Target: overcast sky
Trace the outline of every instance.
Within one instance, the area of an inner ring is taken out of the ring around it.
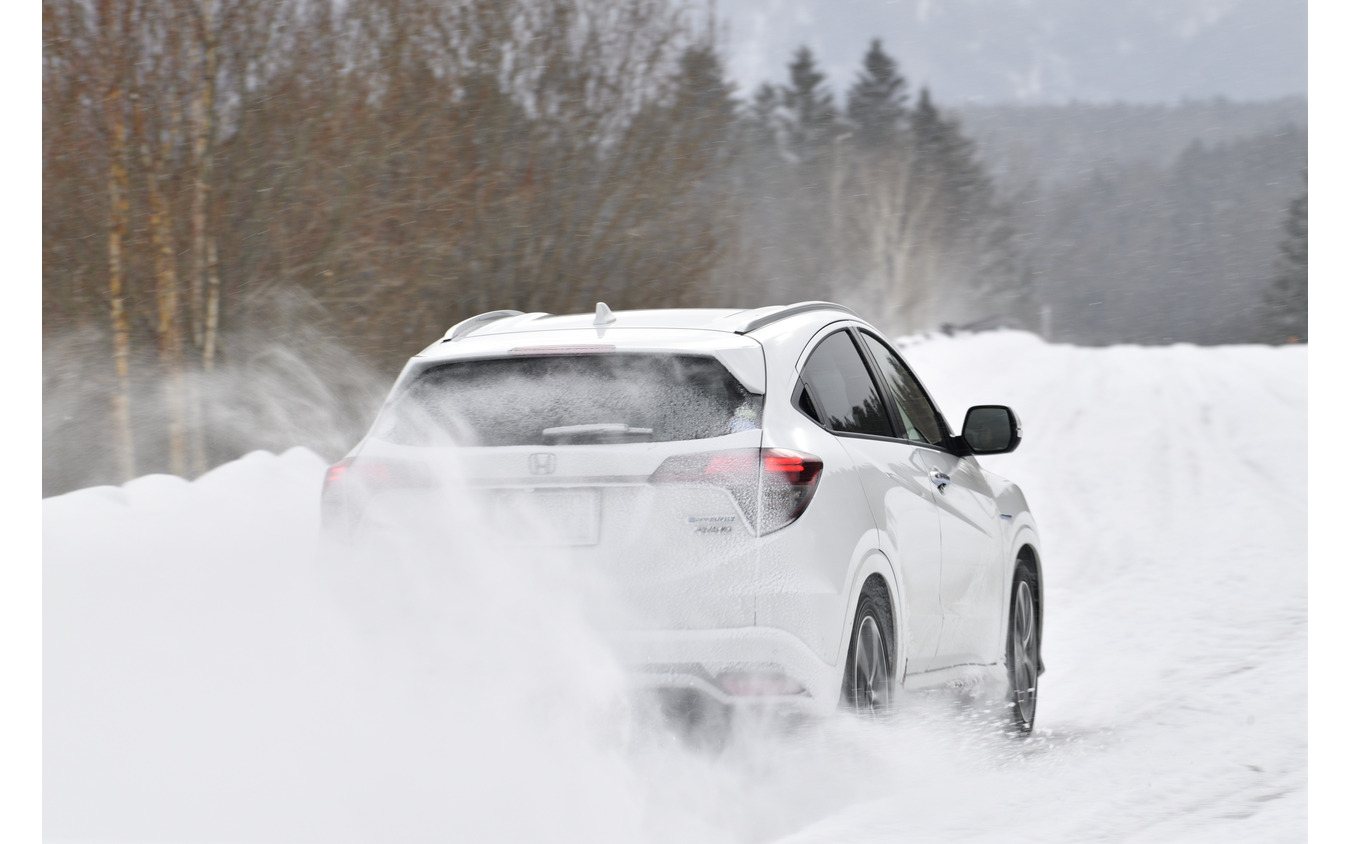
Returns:
[[[764,81],[785,82],[791,53],[803,43],[811,47],[837,90],[852,82],[871,38],[881,38],[885,49],[897,58],[914,91],[926,83],[939,103],[1060,103],[1069,101],[1170,103],[1182,99],[1221,96],[1236,100],[1259,100],[1294,94],[1308,94],[1308,6],[1306,0],[715,0],[718,14],[725,25],[724,42],[729,71],[745,94]]]

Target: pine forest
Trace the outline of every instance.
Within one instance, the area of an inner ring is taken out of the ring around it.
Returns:
[[[744,307],[822,299],[849,305],[893,335],[1014,327],[1073,344],[1307,342],[1307,104],[1302,98],[1265,103],[1183,102],[1169,106],[974,107],[944,104],[941,91],[913,85],[882,39],[859,44],[854,77],[830,80],[808,47],[781,57],[781,75],[747,91],[731,83],[710,13],[664,0],[43,0],[42,62],[43,496],[161,471],[191,478],[251,450],[305,445],[336,458],[362,433],[401,364],[460,319],[497,308],[566,313],[610,308]]]

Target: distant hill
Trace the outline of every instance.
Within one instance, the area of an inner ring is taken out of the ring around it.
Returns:
[[[915,88],[926,84],[938,102],[1052,104],[1119,101],[1168,103],[1221,96],[1247,101],[1306,94],[1308,87],[1308,5],[1306,0],[898,0],[717,0],[715,9],[727,25],[728,68],[747,92],[764,80],[783,81],[791,51],[804,42],[818,54],[830,83],[840,93],[853,80],[870,38],[881,38]]]
[[[1262,306],[1273,275],[1290,201],[1305,189],[1307,162],[1307,99],[1296,97],[1261,103],[1236,103],[1220,99],[1167,106],[1128,105],[1008,106],[968,107],[957,110],[966,134],[977,141],[982,159],[1013,204],[1038,302],[1047,306],[1041,328],[1051,339],[1089,344],[1190,342],[1204,344],[1259,342],[1263,335]]]
[[[1137,164],[1171,166],[1193,142],[1210,146],[1280,131],[1288,127],[1304,130],[1308,127],[1308,103],[1305,97],[1291,96],[1265,102],[1236,102],[1220,98],[1169,105],[1111,104],[1072,104],[1060,106],[970,105],[950,109],[959,118],[966,134],[978,143],[982,158],[994,176],[1007,185],[1023,185],[1033,181],[1044,186],[1062,186],[1086,178],[1096,166],[1115,168]]]

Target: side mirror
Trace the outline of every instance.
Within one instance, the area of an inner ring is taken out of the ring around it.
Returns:
[[[1021,441],[1021,422],[1011,408],[998,405],[985,405],[969,408],[965,418],[961,436],[973,454],[995,454],[1012,452]]]

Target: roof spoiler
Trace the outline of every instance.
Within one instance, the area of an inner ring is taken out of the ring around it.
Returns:
[[[770,306],[750,311],[738,316],[748,320],[734,330],[737,335],[745,335],[783,319],[805,313],[822,310],[835,310],[856,318],[860,318],[853,310],[839,304],[821,301],[808,301],[782,306]]]
[[[462,338],[490,323],[509,317],[522,316],[523,312],[516,310],[497,310],[480,314],[457,323],[446,332],[441,342],[451,342]]]
[[[785,305],[774,305],[741,312],[726,318],[726,322],[734,321],[732,330],[739,335],[745,335],[781,320],[804,313],[825,310],[836,311],[849,316],[860,318],[853,310],[842,305],[823,301],[808,301]],[[448,330],[440,342],[450,342],[461,339],[489,324],[507,318],[525,316],[523,312],[516,310],[497,310],[480,314],[457,323]],[[594,325],[601,327],[614,323],[616,317],[604,303],[598,303]],[[541,313],[534,316],[547,316]]]

